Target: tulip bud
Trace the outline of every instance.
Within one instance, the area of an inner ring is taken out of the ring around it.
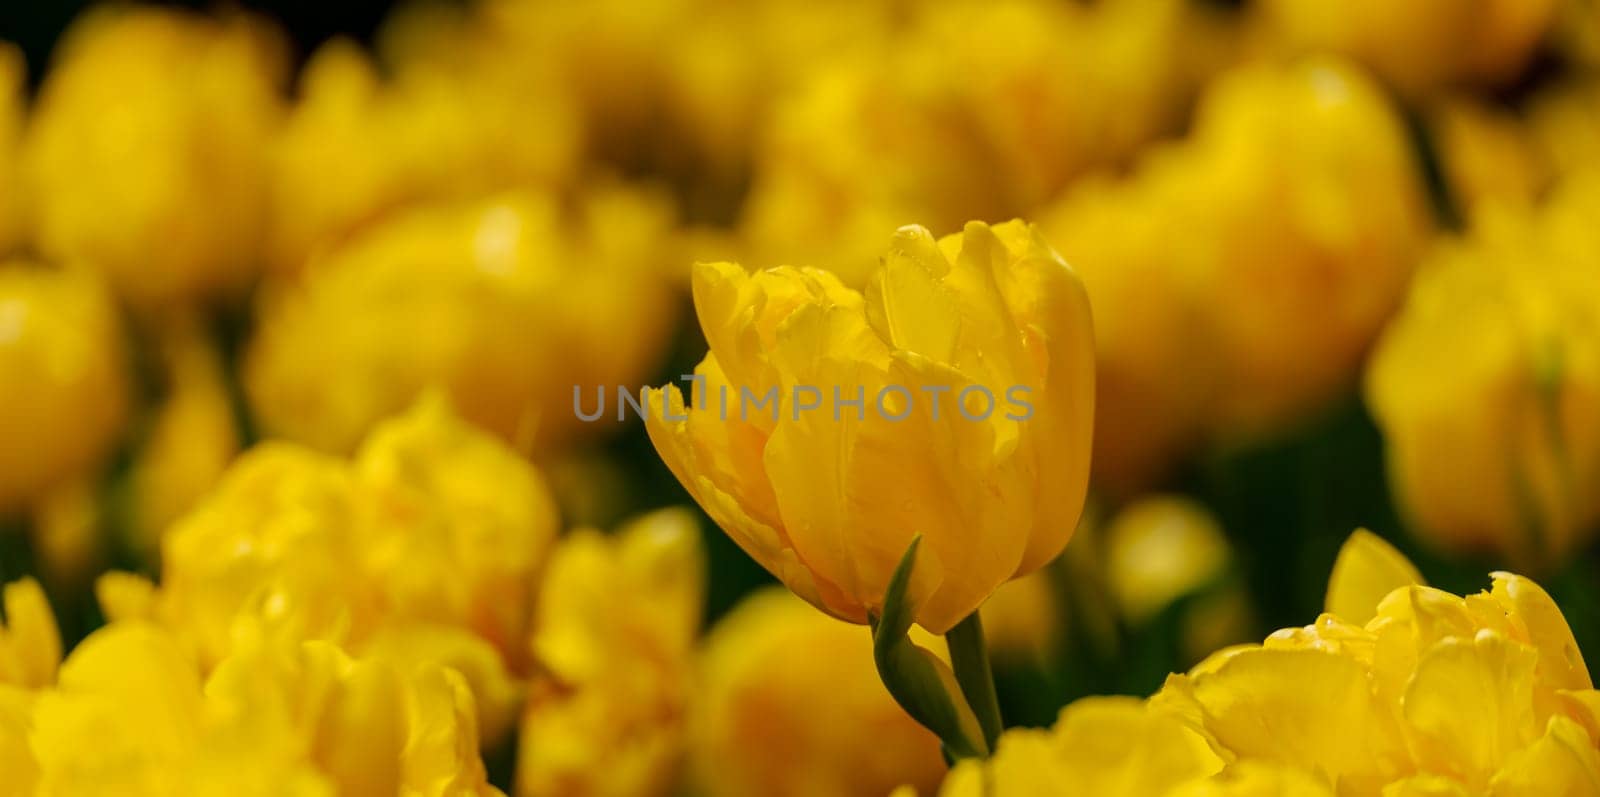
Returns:
[[[1093,407],[1093,344],[1087,304],[1075,273],[1023,222],[991,226],[975,222],[939,242],[922,227],[903,227],[863,296],[824,271],[786,267],[751,273],[732,263],[698,265],[694,279],[696,307],[710,347],[687,400],[676,386],[652,391],[647,426],[657,450],[685,488],[741,547],[803,598],[832,615],[860,624],[881,612],[890,577],[914,536],[924,541],[907,597],[916,623],[940,635],[974,612],[1000,584],[1038,568],[1062,550],[1073,531],[1084,501]]]

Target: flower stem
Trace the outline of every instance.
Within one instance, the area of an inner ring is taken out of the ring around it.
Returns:
[[[987,748],[992,752],[995,748],[1003,728],[992,670],[979,612],[975,611],[946,634],[954,674],[965,699],[976,715],[983,732]]]

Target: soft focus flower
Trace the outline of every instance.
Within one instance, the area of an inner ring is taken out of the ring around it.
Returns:
[[[1234,553],[1217,519],[1203,505],[1181,496],[1155,495],[1138,500],[1119,511],[1100,532],[1105,577],[1125,619],[1135,627],[1145,625],[1177,606],[1183,653],[1191,663],[1223,645],[1239,641],[1250,626],[1250,609],[1239,578],[1233,572]]]
[[[165,395],[151,417],[139,449],[135,452],[129,479],[130,547],[143,556],[155,556],[162,532],[198,502],[216,484],[241,446],[232,403],[226,383],[222,355],[194,322],[176,322],[160,337],[158,359],[165,382]]]
[[[203,678],[193,658],[166,632],[142,623],[122,623],[103,629],[87,638],[62,665],[59,687],[40,694],[33,707],[31,745],[36,758],[38,795],[278,795],[395,794],[409,797],[499,794],[486,781],[478,749],[472,696],[456,672],[437,666],[412,674],[383,659],[352,659],[328,643],[267,645],[237,652],[223,660],[209,678]]]
[[[1538,90],[1529,102],[1526,111],[1528,123],[1557,176],[1571,175],[1593,169],[1600,160],[1600,79],[1591,75],[1560,81]]]
[[[993,760],[962,762],[945,782],[946,797],[1088,793],[1116,795],[1235,795],[1582,794],[1600,778],[1600,694],[1592,688],[1584,661],[1559,609],[1535,583],[1516,575],[1496,573],[1490,590],[1463,598],[1416,584],[1416,569],[1377,538],[1358,532],[1341,552],[1328,598],[1329,607],[1349,607],[1356,615],[1323,614],[1312,626],[1280,630],[1261,644],[1223,649],[1185,675],[1173,675],[1152,699],[1088,698],[1066,708],[1052,731],[1012,730],[1003,737]]]
[[[62,644],[53,611],[40,584],[30,576],[0,587],[0,673],[0,688],[42,689],[53,684],[62,655]]]
[[[1045,663],[1061,650],[1067,616],[1060,591],[1055,581],[1056,569],[1052,563],[1024,577],[1002,584],[981,608],[981,618],[986,640],[991,653],[998,660],[1031,660],[1035,663]]]
[[[1209,27],[1188,4],[1168,0],[1074,4],[1030,0],[995,3],[971,2],[917,4],[909,14],[908,30],[879,46],[859,48],[819,69],[776,105],[757,147],[755,178],[740,223],[750,248],[763,262],[804,263],[834,271],[851,287],[863,285],[880,250],[882,230],[913,219],[940,233],[958,229],[967,219],[1026,216],[1084,170],[1125,160],[1136,148],[1175,126],[1205,67]]]
[[[156,307],[210,298],[242,286],[254,269],[265,209],[266,149],[281,113],[278,85],[284,62],[275,33],[255,18],[239,16],[218,20],[176,10],[131,6],[95,11],[84,16],[68,34],[41,89],[27,138],[24,165],[39,246],[48,257],[67,262],[80,261],[104,272],[117,292],[139,306]]]
[[[521,448],[535,442],[543,450],[606,426],[583,423],[572,410],[574,385],[589,389],[639,383],[654,367],[667,342],[676,303],[665,267],[674,254],[664,249],[672,217],[655,196],[622,189],[592,191],[569,213],[547,194],[521,193],[465,203],[424,207],[393,217],[309,266],[300,278],[267,298],[245,363],[245,386],[265,431],[329,451],[348,452],[377,421],[404,408],[429,387],[441,386],[464,416]]]
[[[860,624],[880,608],[889,578],[915,534],[924,537],[908,600],[918,624],[942,634],[971,613],[1001,584],[1049,562],[1069,540],[1084,502],[1093,410],[1092,336],[1087,303],[1077,278],[1031,227],[1019,221],[991,227],[977,222],[940,241],[918,226],[900,229],[864,297],[818,269],[784,267],[753,273],[729,263],[698,265],[693,279],[697,311],[711,350],[699,367],[689,408],[676,385],[651,392],[647,427],[659,453],[688,491],[741,547],[803,598],[832,615]],[[771,397],[769,408],[747,406],[746,394]],[[721,395],[741,406],[720,410]]]
[[[449,66],[425,62],[392,65],[393,78],[380,78],[379,68],[351,41],[335,40],[317,49],[300,79],[300,96],[272,150],[270,229],[267,244],[267,263],[278,272],[296,272],[321,250],[335,247],[387,214],[419,202],[464,199],[525,185],[548,185],[563,182],[577,159],[576,125],[562,95],[533,80],[527,86],[481,62]]]
[[[128,398],[120,324],[110,297],[86,274],[45,270],[22,262],[0,262],[0,441],[0,514],[41,498],[47,490],[88,472],[107,455],[122,428]]]
[[[8,256],[19,241],[22,228],[22,212],[24,207],[18,163],[20,142],[24,117],[24,91],[25,65],[20,51],[9,43],[0,40],[0,259]]]
[[[124,573],[104,577],[98,589],[108,617],[148,617],[169,628],[207,671],[243,644],[257,639],[334,641],[358,654],[385,650],[402,663],[436,662],[460,669],[480,701],[485,738],[492,740],[507,728],[520,695],[512,679],[527,666],[522,646],[532,617],[533,585],[557,530],[553,502],[537,473],[513,452],[451,415],[440,401],[424,401],[403,416],[379,426],[352,463],[282,443],[263,444],[236,460],[213,493],[173,526],[162,539],[162,577],[159,589]]]
[[[703,615],[705,565],[696,521],[686,510],[668,509],[640,517],[610,536],[584,528],[567,535],[554,553],[542,585],[531,644],[535,670],[521,727],[516,793],[525,797],[643,797],[672,794],[683,754],[685,716],[692,686],[693,652]]]
[[[1551,170],[1533,132],[1519,119],[1508,111],[1486,103],[1462,97],[1453,97],[1436,103],[1428,112],[1428,123],[1442,168],[1444,181],[1453,198],[1469,216],[1474,208],[1488,202],[1532,203],[1537,201],[1551,179]]]
[[[1399,299],[1429,233],[1428,208],[1400,119],[1375,86],[1351,68],[1332,61],[1310,61],[1291,66],[1253,65],[1226,73],[1205,94],[1190,138],[1151,151],[1128,179],[1087,181],[1039,218],[1041,227],[1083,276],[1095,308],[1100,380],[1096,478],[1124,491],[1146,484],[1198,439],[1258,434],[1285,426],[1320,407],[1349,385],[1367,347]]]
[[[1556,36],[1564,52],[1578,61],[1591,66],[1600,64],[1600,6],[1590,0],[1559,0],[1557,13]]]
[[[773,588],[753,593],[716,625],[705,646],[699,690],[695,697],[690,748],[698,785],[711,797],[881,797],[901,783],[932,790],[945,772],[937,738],[906,715],[889,695],[872,664],[872,638],[865,630],[822,615],[782,589]]]
[[[1502,86],[1517,79],[1551,26],[1560,0],[1409,0],[1397,3],[1386,0],[1348,0],[1333,6],[1322,0],[1268,0],[1257,5],[1265,31],[1293,51],[1326,51],[1357,59],[1407,94],[1418,95],[1440,88],[1462,85]]]
[[[1375,352],[1367,376],[1367,400],[1385,436],[1390,477],[1415,529],[1443,548],[1497,550],[1525,567],[1550,567],[1589,538],[1600,516],[1600,393],[1600,261],[1592,244],[1592,222],[1600,207],[1600,180],[1592,176],[1564,183],[1542,209],[1508,208],[1483,219],[1467,239],[1442,243],[1418,278],[1403,311],[1391,324]]]

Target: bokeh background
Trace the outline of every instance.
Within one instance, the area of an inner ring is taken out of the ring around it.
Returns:
[[[858,285],[898,225],[920,223],[943,235],[970,219],[1028,218],[1085,278],[1097,320],[1100,385],[1091,511],[1062,561],[997,595],[988,616],[1007,722],[1044,725],[1074,696],[1148,693],[1211,650],[1316,617],[1338,545],[1358,526],[1394,542],[1437,587],[1471,593],[1497,568],[1537,575],[1565,612],[1582,647],[1600,650],[1600,246],[1594,148],[1600,137],[1600,9],[1583,0],[1043,0],[996,3],[485,0],[444,4],[266,2],[160,6],[189,16],[149,17],[117,30],[114,13],[82,2],[11,3],[0,9],[0,39],[16,44],[14,109],[0,127],[0,251],[15,274],[92,273],[97,287],[16,285],[4,301],[55,301],[52,346],[102,347],[104,362],[62,387],[31,389],[25,366],[0,366],[0,447],[0,582],[36,574],[46,585],[69,645],[103,624],[92,579],[109,569],[159,576],[163,530],[204,496],[238,451],[277,437],[341,455],[428,389],[442,389],[461,413],[539,465],[554,488],[564,525],[607,529],[652,508],[691,505],[637,423],[582,425],[571,421],[571,386],[658,385],[690,372],[707,350],[693,315],[688,266],[698,260],[819,265]],[[707,629],[770,578],[705,518]]]

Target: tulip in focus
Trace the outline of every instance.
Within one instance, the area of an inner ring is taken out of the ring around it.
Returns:
[[[706,567],[696,521],[685,509],[666,509],[635,519],[610,537],[589,528],[568,534],[554,551],[542,584],[531,642],[534,670],[521,727],[516,793],[522,797],[664,797],[674,792],[684,752],[685,717],[691,698],[694,644],[702,621]]]
[[[676,385],[651,392],[647,427],[659,453],[686,489],[735,542],[800,596],[831,615],[860,624],[882,609],[890,577],[916,534],[924,540],[907,596],[916,622],[941,635],[970,615],[1002,584],[1048,563],[1067,544],[1084,503],[1093,409],[1093,343],[1087,302],[1076,276],[1031,227],[1019,221],[992,227],[976,222],[941,241],[917,226],[901,228],[863,296],[819,269],[785,267],[750,273],[732,263],[699,265],[694,276],[695,305],[711,351],[696,370],[701,382],[687,401]],[[719,411],[724,387],[737,405],[742,391],[775,397],[771,409]],[[1025,418],[1003,402],[1009,388],[1023,388],[1033,406]],[[996,398],[985,414],[980,389]],[[838,402],[863,396],[859,409]]]
[[[706,642],[699,688],[694,702],[690,751],[697,783],[708,797],[879,797],[901,783],[931,791],[944,775],[938,740],[894,703],[873,669],[870,637],[857,628],[820,614],[782,589],[772,588],[751,594],[716,626]]]
[[[127,413],[128,389],[120,324],[111,298],[88,274],[48,270],[21,262],[0,262],[0,441],[0,516],[42,500],[48,491],[90,473],[107,457],[121,432]]]
[[[1563,184],[1541,209],[1508,209],[1485,219],[1466,239],[1442,243],[1418,278],[1403,311],[1393,320],[1374,354],[1367,377],[1367,400],[1385,437],[1390,479],[1414,529],[1442,548],[1495,551],[1526,568],[1551,568],[1591,538],[1600,522],[1600,333],[1593,322],[1600,310],[1600,260],[1592,244],[1593,219],[1600,210],[1600,180],[1592,176]]]
[[[605,420],[584,424],[572,412],[572,388],[637,384],[654,368],[670,334],[676,300],[664,264],[670,261],[670,213],[654,195],[622,189],[592,191],[569,212],[548,194],[519,193],[470,202],[421,207],[392,217],[312,264],[299,277],[267,295],[245,362],[244,386],[265,432],[331,452],[348,452],[380,420],[403,409],[430,387],[442,387],[463,416],[521,449],[536,445],[542,452],[612,427]]]
[[[1001,797],[1088,793],[1107,795],[1185,795],[1490,794],[1512,797],[1585,793],[1600,777],[1600,700],[1561,612],[1539,586],[1519,576],[1497,572],[1490,590],[1463,598],[1415,583],[1416,571],[1392,547],[1359,531],[1342,550],[1328,594],[1328,610],[1310,626],[1280,630],[1260,645],[1231,647],[1218,652],[1185,675],[1172,675],[1160,692],[1145,702],[1130,698],[1086,698],[1066,708],[1052,730],[1013,729],[1002,738],[995,758],[958,764],[944,784],[943,797]]]
[[[136,306],[153,310],[222,297],[242,288],[254,272],[265,216],[267,147],[282,114],[279,83],[285,62],[275,32],[257,19],[240,15],[220,20],[169,9],[131,6],[96,10],[82,17],[67,35],[41,89],[25,145],[24,166],[37,242],[46,256],[65,262],[82,262],[103,272],[116,292]]]

